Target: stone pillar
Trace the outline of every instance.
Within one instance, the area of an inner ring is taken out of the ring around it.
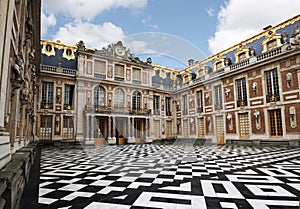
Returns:
[[[131,120],[131,126],[128,127],[131,129],[131,136],[129,140],[128,138],[128,143],[134,143],[135,144],[136,143],[135,139],[134,124],[134,117],[132,117]]]
[[[89,136],[90,132],[89,133],[90,129],[89,124],[90,126],[89,116],[87,115],[85,117],[86,121],[85,125],[86,123],[85,128],[85,142],[89,141],[90,135]]]
[[[108,116],[108,140],[111,140],[111,116]]]
[[[116,128],[115,123],[116,123],[115,118],[115,116],[112,116],[112,129],[110,133],[112,133],[112,136],[110,140],[108,140],[108,143],[111,144],[116,144],[116,139],[115,132]]]
[[[145,120],[145,137],[146,143],[148,141],[149,135],[149,122],[147,117]]]
[[[85,134],[86,130],[83,128],[87,126],[87,122],[88,122],[86,119],[86,126],[85,126],[84,121],[85,117],[87,119],[84,115],[86,99],[85,91],[84,86],[84,82],[78,82],[77,97],[76,96],[77,100],[77,110],[76,131],[76,140],[81,141],[83,141],[86,136]]]
[[[131,128],[130,117],[128,117],[127,120],[127,139],[129,140],[131,137]]]
[[[85,144],[94,144],[94,116],[92,115],[88,117],[88,119],[89,129],[87,131],[89,136],[88,140],[86,140],[87,143]]]

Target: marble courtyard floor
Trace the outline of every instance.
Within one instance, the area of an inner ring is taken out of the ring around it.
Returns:
[[[299,208],[300,186],[300,149],[284,147],[258,147],[237,145],[233,146],[224,145],[220,146],[165,145],[145,144],[141,145],[106,146],[91,148],[74,147],[62,148],[52,147],[42,148],[41,153],[38,199],[38,208],[76,208],[99,209],[121,209],[162,208],[166,209],[247,208],[263,209],[272,208]]]

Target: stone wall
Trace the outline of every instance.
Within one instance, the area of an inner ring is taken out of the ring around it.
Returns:
[[[11,209],[20,208],[20,202],[26,183],[28,183],[30,171],[36,155],[36,144],[29,144],[22,148],[12,155],[11,160],[5,167],[0,170],[0,208]]]

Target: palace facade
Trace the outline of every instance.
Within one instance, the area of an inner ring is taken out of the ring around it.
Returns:
[[[300,90],[300,16],[296,16],[276,26],[267,28],[262,32],[242,42],[203,60],[197,61],[189,60],[189,66],[181,71],[153,64],[150,57],[145,62],[132,55],[122,42],[118,42],[100,50],[86,48],[82,40],[75,46],[68,46],[58,42],[41,40],[41,68],[38,84],[37,137],[41,140],[68,140],[81,141],[87,144],[102,144],[147,143],[156,140],[178,138],[193,138],[210,140],[214,143],[221,143],[244,142],[256,144],[261,143],[278,142],[296,146],[300,137]]]
[[[40,0],[33,1],[25,0],[7,0],[5,1],[0,1],[0,50],[0,105],[0,169],[4,167],[11,159],[11,155],[31,141],[35,141],[36,131],[35,119],[36,91],[36,79],[40,61],[40,52],[39,47],[40,43]]]

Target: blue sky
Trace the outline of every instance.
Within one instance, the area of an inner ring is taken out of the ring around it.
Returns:
[[[42,39],[59,40],[63,43],[74,45],[80,40],[84,41],[87,47],[100,49],[121,39],[126,47],[131,48],[131,52],[144,59],[149,55],[158,64],[176,68],[186,67],[188,59],[200,60],[233,45],[262,31],[262,28],[268,25],[275,25],[300,13],[300,0],[254,0],[250,1],[244,0],[62,0],[42,0]]]

